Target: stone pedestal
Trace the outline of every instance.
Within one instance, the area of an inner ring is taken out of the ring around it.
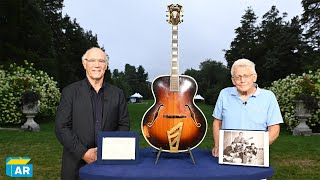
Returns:
[[[31,131],[40,131],[40,127],[39,124],[37,124],[34,120],[35,115],[38,113],[39,109],[39,105],[38,104],[34,105],[36,106],[30,107],[30,105],[24,105],[23,108],[23,113],[26,114],[27,121],[20,127],[24,130]]]
[[[312,134],[312,130],[310,129],[306,123],[307,119],[311,117],[311,112],[306,109],[302,100],[297,100],[296,103],[296,109],[295,116],[298,118],[299,122],[298,126],[296,126],[293,130],[293,135],[304,135],[308,136]]]
[[[299,121],[300,121],[299,125],[294,128],[293,131],[293,135],[301,135],[310,136],[312,134],[312,130],[310,129],[306,123],[306,122],[308,118],[303,118],[299,117],[301,118],[298,117]]]

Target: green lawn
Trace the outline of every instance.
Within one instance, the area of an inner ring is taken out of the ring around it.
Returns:
[[[42,131],[31,133],[32,132],[0,130],[0,179],[13,179],[7,177],[5,174],[5,163],[6,157],[13,156],[27,156],[33,159],[30,162],[33,166],[34,179],[60,179],[60,171],[62,147],[57,140],[54,133],[54,121],[51,121],[40,124],[41,130]],[[320,175],[320,136],[311,136],[307,137],[301,136],[293,136],[288,132],[282,131],[280,136],[276,142],[270,147],[270,164],[274,167],[275,173],[274,177],[271,179],[300,179],[319,179]],[[131,121],[131,130],[140,132],[140,125],[143,114],[152,103],[152,101],[145,101],[145,103],[139,104],[129,104],[129,108]],[[211,149],[213,145],[212,140],[212,117],[211,117],[213,106],[199,104],[199,106],[202,110],[207,118],[209,127],[206,137],[199,147],[206,149]],[[140,136],[140,148],[149,147],[142,136]]]

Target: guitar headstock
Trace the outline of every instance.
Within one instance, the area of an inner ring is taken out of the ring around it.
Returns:
[[[169,24],[176,25],[181,24],[179,23],[183,22],[182,17],[183,17],[182,12],[183,14],[182,6],[178,4],[170,4],[172,5],[168,5],[167,8],[168,8],[167,13],[168,13],[167,16],[168,17],[167,22],[169,22]]]

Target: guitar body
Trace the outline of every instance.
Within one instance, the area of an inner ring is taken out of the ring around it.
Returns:
[[[152,91],[155,101],[153,105],[145,112],[141,124],[143,134],[148,143],[153,147],[157,149],[162,149],[163,151],[172,152],[172,146],[178,147],[174,152],[183,152],[196,147],[201,143],[205,136],[207,131],[207,122],[205,117],[201,111],[194,102],[194,97],[198,89],[196,81],[191,76],[181,75],[178,78],[178,91],[174,91],[170,90],[170,76],[160,76],[153,81],[152,86]],[[172,134],[172,138],[174,143],[170,146],[170,134]],[[149,137],[145,136],[148,132]],[[178,129],[174,127],[179,127]]]

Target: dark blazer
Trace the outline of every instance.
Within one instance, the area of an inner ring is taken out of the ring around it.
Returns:
[[[94,129],[93,113],[90,94],[90,87],[86,78],[84,80],[76,82],[66,87],[62,91],[62,93],[59,106],[57,111],[55,125],[55,132],[58,139],[63,146],[63,151],[61,173],[62,179],[70,180],[79,179],[79,168],[87,164],[81,159],[87,150],[95,147],[94,136]],[[129,123],[129,116],[126,99],[122,90],[110,84],[105,83],[102,127],[102,131],[129,131],[130,124]]]

